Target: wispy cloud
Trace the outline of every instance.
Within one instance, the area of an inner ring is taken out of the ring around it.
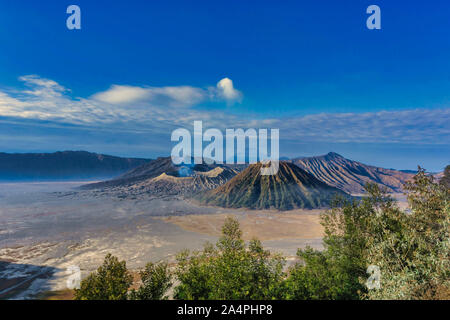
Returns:
[[[386,143],[417,143],[440,144],[449,144],[450,130],[450,108],[442,109],[422,109],[357,113],[324,113],[286,119],[272,119],[271,126],[283,128],[285,139],[300,139],[305,141],[336,142],[344,143],[349,142]]]
[[[108,90],[96,93],[87,98],[73,98],[69,95],[70,90],[52,80],[33,75],[19,77],[27,89],[10,92],[0,91],[0,116],[32,119],[62,121],[75,124],[94,123],[101,124],[119,122],[139,122],[171,120],[177,122],[184,118],[190,118],[189,114],[178,109],[192,106],[209,101],[219,101],[231,102],[236,100],[236,96],[229,93],[223,95],[221,90],[215,90],[215,87],[201,88],[189,86],[143,87],[123,85],[112,85]],[[228,86],[228,90],[237,90]]]
[[[218,110],[214,111],[199,110],[193,107],[203,102],[220,101],[228,103],[241,101],[243,94],[234,87],[232,80],[227,78],[221,79],[215,87],[200,88],[189,86],[163,87],[112,85],[107,91],[96,93],[87,98],[74,98],[70,95],[71,91],[55,81],[33,75],[20,77],[26,88],[22,90],[0,91],[0,117],[15,119],[49,121],[53,123],[72,124],[79,128],[83,127],[105,129],[112,131],[144,132],[161,135],[168,134],[176,127],[181,126],[190,128],[195,120],[204,120],[204,127],[231,128],[280,128],[280,139],[314,142],[340,142],[449,144],[450,128],[450,108],[371,112],[367,113],[325,113],[293,117],[282,117],[277,115],[270,118],[249,121],[244,117]],[[166,144],[167,140],[160,143]]]

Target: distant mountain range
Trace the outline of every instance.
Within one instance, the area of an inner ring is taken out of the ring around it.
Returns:
[[[109,179],[151,161],[147,159],[131,158],[124,158],[80,151],[63,151],[65,152],[45,153],[0,153],[0,180],[5,181],[32,180],[57,180],[80,179]]]
[[[23,180],[58,180],[81,179],[100,179],[105,181],[83,186],[82,189],[115,190],[123,196],[132,195],[171,195],[194,196],[199,200],[206,204],[228,207],[245,207],[258,209],[271,208],[283,209],[296,208],[314,208],[328,205],[332,194],[358,194],[364,192],[364,186],[369,182],[374,182],[392,192],[401,192],[403,184],[414,176],[413,172],[375,167],[351,160],[332,152],[321,156],[297,158],[280,162],[280,171],[275,176],[262,176],[258,173],[262,163],[248,165],[209,165],[205,164],[189,165],[174,165],[170,157],[162,157],[154,160],[133,158],[123,158],[80,151],[67,151],[63,152],[34,154],[14,154],[0,153],[0,181]]]
[[[364,164],[359,162],[347,159],[337,153],[331,152],[325,155],[313,157],[297,158],[290,161],[327,184],[338,188],[349,193],[364,193],[364,187],[368,182],[372,182],[387,188],[391,192],[401,192],[403,184],[414,176],[413,172],[408,172],[381,168]]]
[[[197,197],[200,201],[208,205],[235,208],[268,209],[273,209],[288,210],[298,208],[314,208],[327,207],[336,195],[347,196],[344,192],[336,188],[332,187],[317,179],[313,176],[292,163],[280,161],[278,173],[274,175],[261,175],[260,170],[263,164],[259,163],[250,165],[249,167],[237,175],[225,184],[215,189],[199,194]]]
[[[265,177],[259,175],[258,167],[262,164],[246,165],[209,165],[205,164],[193,165],[174,165],[170,157],[163,157],[149,161],[129,171],[114,179],[83,186],[84,189],[108,190],[123,197],[140,195],[159,196],[169,195],[194,196],[203,203],[213,205],[229,207],[272,208],[282,209],[291,208],[313,208],[323,206],[328,204],[332,194],[339,193],[355,194],[364,193],[364,186],[369,182],[376,183],[387,188],[391,192],[401,192],[403,183],[413,177],[412,173],[366,165],[359,162],[347,159],[336,153],[331,152],[323,156],[299,158],[280,162],[280,170],[277,175]]]

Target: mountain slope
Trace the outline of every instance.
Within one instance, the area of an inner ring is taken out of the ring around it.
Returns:
[[[262,163],[253,164],[225,184],[217,188],[198,195],[197,199],[206,204],[234,208],[268,209],[273,208],[282,210],[286,210],[298,208],[316,208],[328,206],[330,201],[338,194],[346,197],[345,193],[318,180],[303,170],[291,163],[281,161],[277,175],[261,176],[260,171]]]
[[[199,191],[213,189],[225,183],[237,174],[237,170],[226,166],[220,165],[195,164],[188,165],[184,164],[178,165],[174,165],[170,157],[162,157],[138,167],[112,180],[86,185],[81,188],[86,189],[103,189],[113,193],[119,193],[124,196],[148,195],[155,196],[180,195],[190,195]]]
[[[141,181],[134,184],[116,188],[123,194],[136,196],[137,195],[166,196],[175,195],[190,196],[198,192],[216,188],[222,185],[236,175],[236,172],[232,169],[224,167],[218,167],[206,172],[193,171],[190,176],[174,176],[163,173],[157,177]]]
[[[45,153],[37,153],[17,154],[0,153],[0,180],[48,180],[102,178],[110,178],[121,174],[131,169],[150,161],[146,159],[128,158],[123,158],[81,151],[63,151],[65,152]]]
[[[349,193],[363,193],[366,183],[373,182],[385,187],[391,192],[402,192],[402,186],[405,182],[413,177],[412,173],[403,172],[391,169],[386,169],[368,165],[347,159],[336,153],[331,152],[322,156],[292,159],[292,163],[311,174],[318,179],[330,185]]]
[[[160,157],[155,160],[150,161],[139,166],[129,171],[114,179],[84,186],[83,188],[88,189],[109,188],[123,186],[130,186],[144,181],[148,181],[163,174],[174,177],[186,177],[195,175],[195,172],[206,172],[218,167],[217,165],[197,164],[188,164],[174,165],[172,161],[171,157]]]

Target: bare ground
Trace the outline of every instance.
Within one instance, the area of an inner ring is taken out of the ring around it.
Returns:
[[[151,196],[138,198],[112,195],[102,191],[81,191],[73,188],[81,183],[18,183],[14,184],[0,184],[0,298],[24,299],[47,296],[38,295],[45,291],[57,292],[51,296],[68,297],[66,282],[69,275],[67,268],[74,265],[80,267],[83,277],[96,269],[102,262],[105,255],[110,253],[126,261],[129,269],[138,270],[144,267],[147,262],[163,260],[173,262],[177,253],[184,249],[199,249],[207,242],[215,242],[220,234],[221,227],[226,216],[233,215],[239,220],[246,240],[256,237],[262,240],[265,248],[284,254],[290,262],[294,262],[297,249],[309,246],[318,249],[322,248],[322,228],[319,223],[320,210],[265,211],[261,210],[229,209],[202,206],[176,197],[160,198]],[[404,195],[396,195],[404,207]]]
[[[80,183],[45,183],[33,184],[0,184],[0,261],[8,262],[0,266],[0,290],[3,298],[25,299],[35,297],[44,291],[60,291],[66,289],[67,267],[74,265],[79,266],[83,277],[96,269],[108,252],[126,261],[129,269],[136,270],[144,267],[147,262],[163,260],[173,262],[177,253],[184,249],[199,249],[207,242],[215,242],[220,234],[220,228],[227,214],[236,216],[242,224],[245,239],[259,237],[266,248],[285,254],[289,260],[293,260],[297,249],[308,245],[321,249],[321,230],[318,221],[319,210],[297,210],[289,212],[244,210],[205,207],[176,198],[141,198],[113,197],[107,193],[82,191],[73,188]]]

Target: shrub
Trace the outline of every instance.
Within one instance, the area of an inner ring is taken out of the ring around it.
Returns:
[[[419,172],[412,181],[405,185],[408,197],[410,212],[395,216],[400,227],[395,230],[387,227],[380,238],[374,237],[369,252],[369,263],[378,265],[382,273],[382,286],[380,290],[371,290],[366,297],[370,299],[444,299],[450,296],[450,203],[450,190],[441,184],[436,183],[431,175],[427,175],[423,169],[419,168]]]
[[[168,290],[172,284],[171,280],[172,276],[168,268],[167,263],[162,263],[156,264],[152,263],[148,263],[143,271],[140,272],[140,276],[142,283],[138,290],[132,290],[130,293],[130,299],[135,300],[164,300],[168,298],[165,295]]]
[[[105,258],[103,264],[98,268],[96,272],[92,273],[80,283],[80,289],[75,289],[75,300],[123,300],[127,299],[127,293],[132,281],[132,277],[126,267],[126,261],[120,261],[115,257],[108,253]]]
[[[180,283],[175,289],[175,297],[179,299],[270,299],[279,297],[281,284],[283,280],[283,271],[284,259],[278,255],[274,255],[263,249],[260,241],[253,239],[247,247],[244,243],[238,221],[228,217],[222,229],[222,236],[214,246],[210,244],[206,245],[203,251],[191,253],[187,251],[182,252],[178,257],[177,277]]]
[[[435,183],[432,177],[420,168],[418,174],[405,187],[408,196],[409,210],[405,211],[398,208],[397,204],[385,191],[374,184],[367,185],[368,196],[360,200],[348,201],[342,200],[321,217],[325,232],[324,242],[325,250],[321,252],[309,249],[297,251],[302,262],[291,268],[288,278],[285,283],[285,298],[294,299],[440,299],[450,296],[450,249],[449,234],[450,220],[449,190],[441,184]],[[368,291],[365,284],[369,275],[365,273],[369,265],[379,266],[381,273],[381,288]]]

